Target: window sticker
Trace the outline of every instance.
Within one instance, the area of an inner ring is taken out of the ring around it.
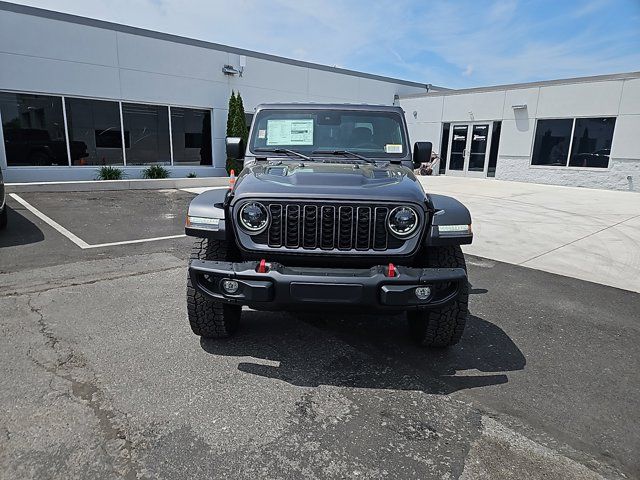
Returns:
[[[267,120],[267,145],[313,145],[313,119],[298,119],[296,120],[282,119]]]
[[[264,129],[259,129],[258,132],[258,137],[259,139],[263,139],[266,138],[266,130]]]
[[[386,144],[385,147],[385,153],[392,154],[401,154],[403,149],[402,148],[402,144]]]

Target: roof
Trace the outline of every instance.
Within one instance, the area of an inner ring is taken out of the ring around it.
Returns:
[[[263,109],[271,109],[275,110],[294,109],[319,110],[332,109],[336,110],[365,111],[386,111],[403,112],[402,108],[398,106],[384,105],[359,104],[341,103],[265,103],[257,106],[256,111]]]
[[[446,89],[442,91],[431,91],[423,93],[400,95],[401,99],[440,96],[445,96],[472,93],[477,93],[517,89],[531,88],[549,86],[599,82],[640,78],[640,72],[628,72],[626,73],[620,73],[592,76],[580,77],[523,83],[498,85],[494,86],[469,88],[463,89]]]
[[[296,60],[288,58],[230,46],[146,29],[85,17],[28,6],[15,4],[0,0],[0,10],[82,25],[151,38],[187,45],[251,57],[297,66],[353,76],[431,90],[432,88],[445,90],[445,87],[439,87],[429,84],[416,82],[325,65],[309,62]]]

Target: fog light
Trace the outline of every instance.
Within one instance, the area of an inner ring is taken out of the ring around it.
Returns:
[[[222,288],[226,294],[234,294],[238,291],[239,287],[239,283],[237,281],[228,279],[223,279],[221,283],[222,284]]]
[[[431,288],[426,286],[420,286],[422,287],[417,287],[415,290],[415,294],[418,299],[421,300],[425,300],[429,298],[431,294]]]

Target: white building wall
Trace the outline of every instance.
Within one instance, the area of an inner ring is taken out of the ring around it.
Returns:
[[[525,85],[487,91],[455,92],[441,92],[427,95],[401,98],[400,103],[405,111],[412,141],[421,140],[432,141],[435,151],[440,152],[442,131],[442,124],[446,122],[502,121],[502,126],[496,171],[497,179],[597,188],[640,191],[640,79],[637,74],[631,74],[626,78],[587,81],[582,80],[559,84],[552,82],[531,87]],[[537,119],[553,118],[600,117],[617,116],[608,168],[589,168],[546,166],[532,166],[531,159]],[[526,109],[513,109],[512,105],[526,105]]]
[[[246,110],[250,111],[261,102],[320,102],[392,104],[395,96],[423,92],[425,88],[391,80],[385,81],[334,71],[327,71],[305,64],[293,64],[247,55],[243,77],[222,74],[222,67],[227,64],[239,68],[240,54],[171,41],[99,27],[0,9],[0,90],[72,96],[212,109],[213,150],[214,168],[202,167],[196,169],[199,175],[223,174],[225,161],[224,143],[228,100],[232,90],[241,92]],[[10,167],[5,174],[8,181],[78,179],[93,178],[96,168],[82,167]],[[0,149],[0,167],[6,170],[6,159]],[[180,174],[180,168],[193,172],[194,167],[173,167]]]

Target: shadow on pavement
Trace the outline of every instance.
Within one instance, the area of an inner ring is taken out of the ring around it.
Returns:
[[[44,240],[44,235],[40,228],[17,211],[13,209],[7,204],[8,221],[6,229],[0,231],[0,247],[6,247],[30,244],[40,242]]]
[[[347,317],[313,316],[302,317],[272,313],[248,311],[243,313],[243,327],[234,338],[223,340],[201,340],[201,346],[206,352],[216,355],[251,358],[241,358],[237,369],[251,374],[280,380],[299,386],[331,385],[345,387],[403,390],[418,390],[434,394],[448,394],[459,390],[508,383],[506,372],[522,370],[527,361],[518,347],[499,326],[475,316],[470,316],[464,336],[459,344],[447,350],[431,350],[420,348],[410,342],[404,316],[391,317],[367,315]]]

